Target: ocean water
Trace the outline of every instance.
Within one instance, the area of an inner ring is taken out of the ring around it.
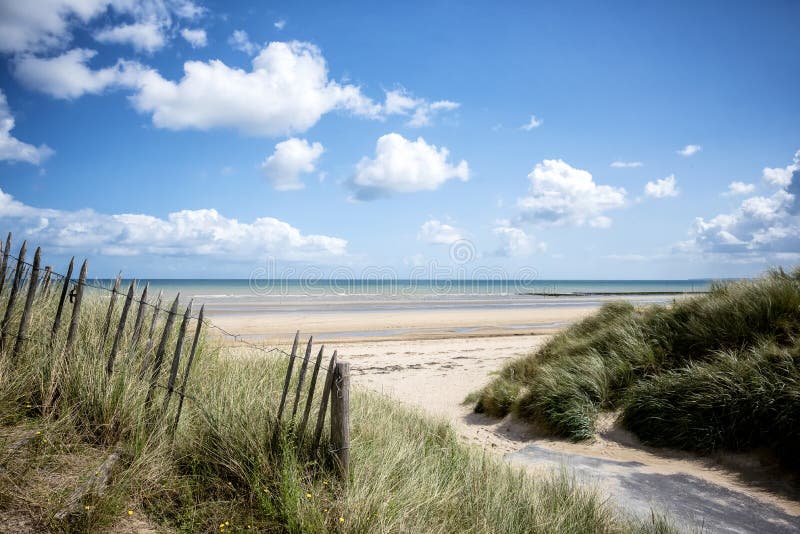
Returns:
[[[599,306],[609,299],[635,298],[640,303],[666,302],[681,294],[706,292],[712,284],[711,280],[429,280],[381,280],[365,279],[347,280],[183,279],[152,279],[136,281],[140,287],[149,282],[149,294],[153,297],[162,290],[166,301],[180,293],[183,302],[191,298],[198,304],[204,304],[210,314],[291,313],[332,313],[346,311],[359,312],[424,309],[463,309],[574,306]],[[100,284],[110,288],[114,280],[95,280]],[[123,281],[122,288],[128,287],[129,281]]]

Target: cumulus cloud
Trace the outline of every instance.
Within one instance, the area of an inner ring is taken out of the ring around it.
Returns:
[[[761,258],[771,254],[776,257],[800,250],[800,169],[794,169],[783,187],[769,196],[755,196],[743,200],[737,209],[730,213],[720,214],[708,220],[700,217],[695,220],[692,230],[694,239],[689,245],[704,252],[725,254],[740,257],[752,257]]]
[[[207,35],[205,29],[191,29],[185,28],[180,31],[182,37],[194,48],[201,48],[207,46]]]
[[[262,164],[262,171],[275,189],[280,191],[302,189],[306,185],[300,180],[301,175],[314,172],[316,162],[325,150],[318,141],[311,144],[305,139],[291,138],[277,144],[274,151]]]
[[[611,167],[616,168],[635,168],[642,167],[644,163],[638,161],[632,162],[619,161],[615,161],[610,164]]]
[[[687,157],[691,156],[701,151],[702,149],[701,145],[696,145],[690,144],[677,151],[677,155],[678,154],[682,156]]]
[[[531,115],[529,122],[528,122],[520,127],[522,130],[529,131],[539,127],[543,124],[543,120],[537,119],[535,115]]]
[[[498,225],[492,231],[494,235],[498,237],[500,244],[496,251],[496,255],[508,257],[522,257],[529,256],[535,252],[542,252],[546,250],[546,244],[542,243],[535,243],[534,238],[526,233],[523,229],[511,225],[506,221],[498,221]]]
[[[800,169],[800,149],[795,154],[792,163],[785,167],[771,168],[767,167],[762,170],[762,179],[767,183],[774,186],[783,187],[787,187],[791,182],[793,173]]]
[[[294,42],[272,42],[252,60],[252,70],[248,71],[230,67],[219,60],[185,62],[184,75],[177,83],[164,78],[155,70],[147,70],[137,78],[137,92],[130,98],[138,111],[152,114],[152,121],[158,127],[177,130],[190,129],[233,128],[249,134],[270,136],[287,135],[305,131],[318,122],[322,115],[337,109],[346,110],[356,115],[376,118],[380,113],[380,107],[362,93],[358,86],[339,83],[328,78],[326,62],[319,49],[311,43]]]
[[[164,29],[160,24],[153,22],[135,22],[137,23],[123,24],[102,29],[94,34],[94,38],[101,43],[129,44],[139,51],[151,53],[162,48],[166,42],[166,37],[164,34]]]
[[[226,217],[213,209],[185,210],[169,213],[165,219],[143,214],[102,214],[90,209],[71,211],[36,208],[18,201],[0,189],[0,218],[5,225],[20,228],[27,238],[59,251],[76,251],[115,256],[159,255],[176,256],[192,255],[233,259],[250,259],[270,256],[280,260],[295,260],[328,258],[346,255],[347,240],[323,235],[308,235],[287,223],[271,217],[258,218],[249,223]]]
[[[407,193],[437,189],[448,180],[456,179],[466,182],[469,178],[469,167],[466,161],[462,160],[457,164],[452,164],[449,160],[449,152],[447,148],[429,144],[420,136],[416,141],[411,141],[396,133],[388,133],[377,140],[374,158],[363,157],[356,166],[356,174],[350,185],[356,190],[356,198],[360,200],[369,200],[394,193]]]
[[[431,125],[434,117],[439,113],[445,111],[451,111],[457,109],[461,104],[447,100],[430,102],[425,99],[414,97],[404,89],[403,88],[387,91],[383,112],[387,115],[397,114],[410,116],[407,125],[413,127],[421,127]]]
[[[652,198],[659,198],[674,197],[678,196],[679,192],[674,174],[658,180],[647,182],[644,189],[645,195]]]
[[[624,188],[605,185],[598,185],[588,171],[574,168],[562,160],[545,160],[538,164],[528,176],[531,182],[529,195],[518,199],[517,205],[521,212],[520,217],[524,220],[562,225],[589,226],[603,228],[610,226],[612,221],[604,212],[622,207],[625,203],[626,193]]]
[[[750,183],[746,183],[739,181],[735,181],[730,183],[728,187],[728,191],[723,194],[729,196],[734,196],[750,194],[755,191],[755,185]]]
[[[35,165],[40,165],[42,162],[53,154],[53,150],[45,145],[36,146],[23,142],[12,136],[11,132],[14,128],[15,124],[15,120],[10,111],[4,91],[0,90],[0,161],[13,161],[26,162]]]
[[[191,19],[201,15],[204,9],[190,0],[150,0],[143,2],[127,0],[55,0],[27,2],[15,0],[0,0],[0,52],[16,54],[40,53],[69,45],[74,27],[81,24],[85,25],[104,14],[109,18],[122,17],[129,19],[124,23],[108,27],[97,34],[103,42],[130,43],[143,50],[153,50],[162,46],[166,38],[165,31],[172,26],[174,18]]]
[[[420,240],[432,244],[442,244],[449,245],[463,238],[461,232],[451,225],[443,223],[436,219],[431,219],[422,224],[417,237]]]
[[[40,91],[56,98],[69,99],[77,98],[85,94],[99,94],[111,87],[134,81],[140,68],[137,64],[120,61],[112,66],[94,70],[88,64],[97,54],[95,50],[77,48],[70,50],[59,56],[48,58],[42,58],[31,56],[23,56],[14,61],[14,74],[21,83],[31,89]]]

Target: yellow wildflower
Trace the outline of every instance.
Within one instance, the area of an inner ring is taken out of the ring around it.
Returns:
[[[134,514],[134,511],[132,510],[128,510],[127,513],[129,516]]]
[[[339,522],[342,523],[344,522],[344,517],[342,516],[339,517]]]
[[[306,493],[306,497],[309,499],[313,498],[312,497],[312,494],[310,493]]]

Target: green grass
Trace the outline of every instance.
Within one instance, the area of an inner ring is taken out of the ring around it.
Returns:
[[[16,362],[7,354],[0,355],[0,514],[13,531],[134,532],[138,520],[150,527],[180,532],[555,532],[671,532],[669,522],[661,518],[638,523],[626,517],[592,489],[578,485],[565,473],[537,479],[474,447],[461,443],[447,422],[431,418],[372,393],[355,389],[351,398],[351,473],[346,485],[335,476],[328,461],[299,445],[292,425],[283,426],[276,441],[272,439],[286,360],[227,346],[203,336],[188,391],[198,401],[187,400],[174,440],[169,433],[175,402],[165,415],[145,409],[146,385],[137,378],[142,349],[128,357],[127,333],[112,381],[105,381],[105,358],[95,353],[108,300],[95,295],[86,300],[77,349],[68,362],[60,361],[46,345],[30,342]],[[70,493],[115,448],[123,455],[109,490],[102,497],[90,496],[66,525],[52,519]],[[33,337],[46,340],[55,301],[41,302],[30,328]],[[54,410],[43,410],[53,384],[59,385],[59,401]],[[33,436],[20,449],[9,452],[22,435]],[[159,390],[153,406],[160,409],[163,390]],[[56,346],[63,346],[64,330]]]
[[[796,458],[800,417],[800,268],[791,273],[776,270],[757,280],[715,285],[708,294],[677,300],[670,305],[637,308],[626,302],[608,303],[595,314],[557,334],[538,351],[508,363],[486,387],[472,396],[477,411],[500,417],[512,412],[557,434],[577,441],[593,437],[597,415],[603,411],[622,410],[622,423],[646,443],[708,452],[719,449],[744,450],[759,447],[769,448],[787,459]]]

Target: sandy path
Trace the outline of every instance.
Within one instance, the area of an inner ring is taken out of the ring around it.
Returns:
[[[640,444],[634,436],[615,425],[611,415],[600,421],[598,438],[591,443],[575,443],[549,438],[525,424],[507,419],[501,421],[473,413],[470,407],[462,404],[467,394],[479,388],[491,378],[490,373],[498,369],[507,358],[527,353],[547,340],[547,335],[506,336],[438,339],[418,339],[370,340],[336,344],[340,353],[352,364],[354,384],[376,390],[409,404],[419,406],[429,413],[449,419],[460,434],[468,441],[504,454],[517,452],[529,446],[533,446],[576,457],[594,458],[612,462],[635,462],[637,472],[649,475],[687,475],[744,495],[761,503],[777,506],[782,512],[795,516],[800,515],[800,504],[796,490],[786,478],[774,465],[762,463],[752,455],[728,455],[711,458],[701,457],[684,452],[650,448]]]

